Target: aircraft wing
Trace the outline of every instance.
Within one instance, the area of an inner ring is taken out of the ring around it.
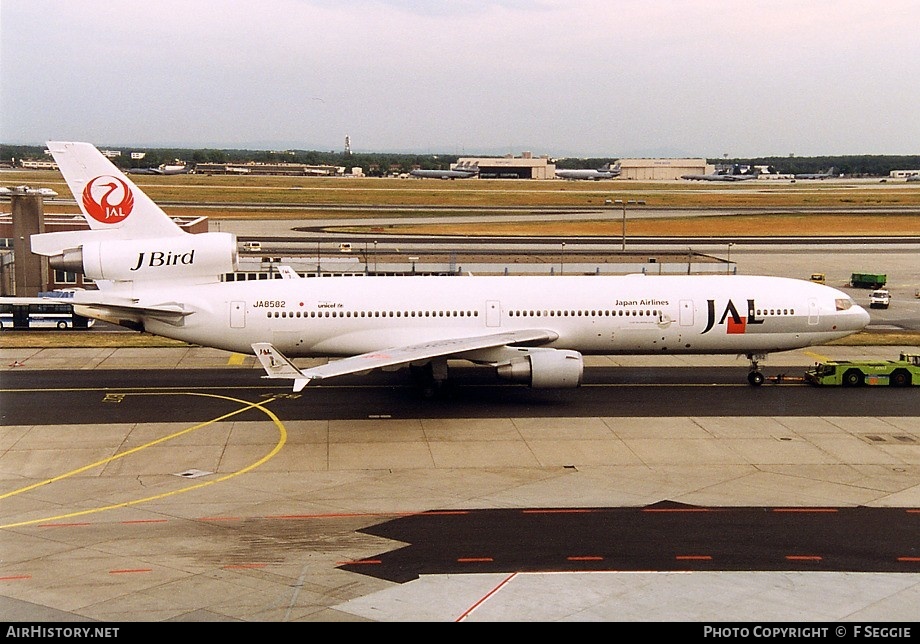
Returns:
[[[121,324],[125,321],[134,321],[140,323],[143,318],[155,318],[172,325],[179,325],[185,317],[194,313],[178,303],[166,303],[150,306],[104,303],[92,303],[82,304],[78,302],[73,302],[74,312],[87,317],[106,320],[115,324]]]
[[[499,333],[490,335],[448,339],[401,347],[393,347],[336,360],[320,366],[300,369],[270,343],[264,342],[251,344],[266,373],[265,378],[275,378],[294,379],[294,392],[301,391],[310,381],[337,376],[366,372],[380,368],[406,365],[417,362],[425,362],[434,358],[458,356],[465,353],[523,343],[534,344],[545,344],[559,337],[554,332],[546,330],[522,330]]]
[[[81,291],[74,294],[73,298],[66,300],[72,304],[76,313],[88,317],[106,320],[115,324],[120,324],[125,320],[141,323],[144,318],[156,318],[168,324],[179,325],[185,317],[192,315],[194,311],[180,303],[171,301],[142,303],[134,298],[107,295],[104,291]]]

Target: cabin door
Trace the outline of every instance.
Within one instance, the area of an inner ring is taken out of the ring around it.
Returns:
[[[819,323],[819,307],[816,299],[810,297],[809,302],[809,306],[808,325],[815,325]]]
[[[245,302],[241,301],[232,301],[230,305],[230,324],[231,328],[245,328],[245,310],[246,312]]]
[[[680,326],[692,326],[694,322],[694,308],[692,300],[680,300],[679,318]]]
[[[499,327],[501,324],[501,309],[500,302],[496,300],[490,300],[486,302],[486,327]]]

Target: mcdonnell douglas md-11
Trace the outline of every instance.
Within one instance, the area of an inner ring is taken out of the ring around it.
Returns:
[[[260,281],[223,281],[222,275],[236,271],[237,239],[228,232],[187,233],[90,143],[49,141],[48,145],[91,230],[33,234],[32,251],[47,256],[54,268],[80,272],[96,281],[99,290],[76,291],[72,300],[76,313],[165,337],[239,353],[255,353],[270,378],[292,379],[295,392],[322,378],[412,366],[432,391],[447,378],[447,361],[459,359],[493,367],[498,377],[538,388],[576,388],[582,381],[585,354],[740,354],[750,359],[749,383],[759,386],[765,380],[758,363],[769,353],[819,345],[862,330],[870,316],[845,293],[828,286],[790,278],[728,275],[690,276],[358,276],[329,279],[304,278],[288,267],[278,272],[283,279]],[[332,359],[320,366],[300,368],[292,360],[303,357]]]

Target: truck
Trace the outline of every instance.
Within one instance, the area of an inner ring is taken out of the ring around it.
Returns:
[[[887,283],[887,276],[884,274],[860,273],[851,273],[850,286],[856,288],[880,289]]]
[[[844,386],[849,387],[881,385],[897,387],[920,386],[920,353],[905,353],[900,353],[899,360],[833,361],[820,362],[805,372],[805,381],[811,384],[821,386]]]
[[[826,282],[826,273],[812,273],[809,280],[816,283],[825,284]]]
[[[889,291],[885,289],[877,289],[869,293],[869,302],[870,308],[879,308],[885,309],[889,308],[891,296]]]

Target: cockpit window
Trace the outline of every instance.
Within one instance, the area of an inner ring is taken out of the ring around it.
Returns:
[[[855,305],[855,302],[850,298],[839,298],[835,300],[835,302],[837,311],[845,311],[849,309]]]

